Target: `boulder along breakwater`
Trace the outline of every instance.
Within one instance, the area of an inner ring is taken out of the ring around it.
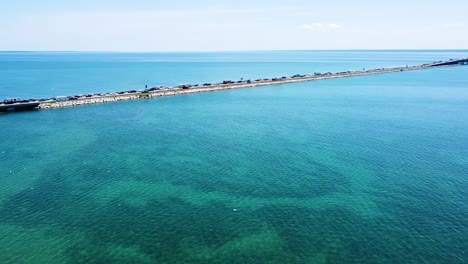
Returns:
[[[134,100],[150,99],[167,96],[173,96],[233,89],[258,87],[263,86],[292,83],[324,80],[331,79],[381,74],[428,69],[461,65],[468,65],[468,59],[446,60],[423,65],[373,69],[372,70],[352,71],[333,73],[330,72],[288,76],[266,79],[247,80],[233,81],[229,80],[213,84],[209,83],[190,85],[192,84],[183,84],[176,87],[165,87],[161,86],[157,87],[147,88],[143,90],[135,90],[107,93],[90,94],[86,95],[64,96],[37,100],[39,99],[20,100],[19,98],[11,99],[7,99],[0,103],[0,112],[10,112],[22,110],[54,109],[86,105]]]

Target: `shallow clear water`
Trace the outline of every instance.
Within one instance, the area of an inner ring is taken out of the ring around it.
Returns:
[[[228,91],[55,110],[0,115],[2,126],[0,145],[0,263],[466,263],[468,243],[468,80],[468,67],[448,68]],[[211,68],[214,79],[224,79],[223,70],[241,71],[269,75],[278,69],[266,62],[264,67],[246,62],[239,65],[232,53],[218,68]],[[417,52],[387,52],[379,68],[398,62],[427,62],[454,54],[439,52],[437,59]],[[380,64],[374,53],[361,52],[347,57],[355,65]],[[343,66],[333,61],[340,52],[320,57],[334,70]],[[51,90],[22,86],[18,93],[34,92],[46,94]],[[293,62],[298,72],[310,72],[313,54],[303,68]],[[60,55],[39,54],[56,63],[62,64]],[[194,65],[212,57],[191,54]],[[287,60],[288,54],[279,53],[273,65],[284,65],[278,60]],[[58,76],[59,81],[47,80],[51,86],[69,82]],[[183,82],[161,75],[162,82]],[[169,55],[167,60],[189,60],[177,58]],[[248,53],[241,53],[241,59],[250,58]],[[40,76],[41,68],[30,70]],[[90,64],[84,55],[82,65]],[[135,73],[141,66],[129,67]],[[180,72],[191,68],[185,65]]]

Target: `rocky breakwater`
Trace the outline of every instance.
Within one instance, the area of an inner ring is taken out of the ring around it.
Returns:
[[[49,101],[43,102],[39,104],[38,109],[47,109],[62,108],[94,104],[107,103],[123,101],[134,100],[139,99],[139,95],[135,94],[130,94],[126,95],[110,96],[94,97],[75,100],[61,101]]]
[[[280,78],[262,79],[233,82],[232,81],[214,84],[192,85],[182,85],[177,88],[172,87],[164,88],[162,86],[155,90],[136,91],[136,90],[127,92],[109,93],[105,94],[69,97],[41,102],[37,108],[40,109],[53,109],[87,105],[125,101],[149,99],[167,96],[172,96],[225,90],[232,89],[247,88],[272,85],[323,80],[329,79],[344,78],[397,72],[429,69],[435,67],[444,67],[453,65],[441,62],[420,65],[401,67],[385,68],[357,71],[350,71],[334,73],[315,73],[312,75],[304,75],[284,76]],[[463,60],[457,60],[458,63]]]
[[[160,97],[181,95],[216,91],[229,89],[244,88],[269,85],[269,83],[265,82],[264,83],[248,84],[217,85],[208,87],[204,87],[185,89],[177,88],[169,90],[156,91],[152,92],[139,92],[130,94],[126,94],[107,96],[95,96],[88,98],[81,98],[76,100],[58,101],[48,101],[40,103],[37,109],[51,109],[72,107],[96,104],[118,102],[134,100],[138,100],[151,99]]]

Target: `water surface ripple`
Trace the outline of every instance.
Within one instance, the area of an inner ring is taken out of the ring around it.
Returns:
[[[468,67],[459,67],[247,89],[47,111],[0,115],[2,126],[0,145],[0,263],[324,263],[466,263],[468,243],[468,87]],[[407,52],[408,57],[417,60],[422,54]]]

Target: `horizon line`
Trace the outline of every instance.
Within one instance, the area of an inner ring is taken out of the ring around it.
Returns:
[[[142,51],[138,51],[110,50],[0,50],[1,53],[18,52],[29,53],[217,53],[230,52],[234,53],[249,52],[270,52],[293,51],[298,51],[296,52],[305,51],[468,51],[468,48],[464,49],[460,49],[455,49],[281,49],[249,50],[237,50],[201,51],[203,50],[195,51],[174,51],[162,51],[152,50]]]

